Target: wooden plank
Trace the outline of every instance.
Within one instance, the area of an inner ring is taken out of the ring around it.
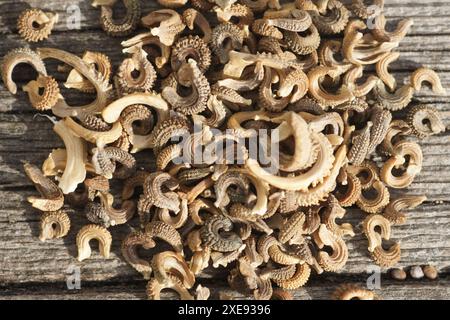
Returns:
[[[8,12],[8,14],[0,17],[0,33],[16,33],[16,21],[21,12],[30,7],[35,7],[55,12],[59,14],[59,22],[55,26],[55,32],[71,30],[67,23],[73,15],[73,11],[68,10],[71,6],[75,6],[80,9],[81,17],[80,21],[81,31],[85,31],[95,29],[100,29],[99,18],[100,14],[100,10],[91,6],[92,1],[74,0],[69,2],[62,0],[53,0],[43,3],[39,0],[27,0],[23,1],[5,0],[0,4],[0,12]],[[413,3],[409,0],[391,0],[386,2],[384,13],[388,19],[393,19],[416,18],[410,32],[411,35],[427,35],[450,34],[450,27],[448,24],[448,19],[450,15],[450,6],[448,1],[444,0],[428,2]],[[159,6],[155,1],[141,1],[143,9],[143,13],[146,14]],[[118,16],[124,15],[124,10],[120,7],[116,9]],[[350,3],[352,0],[345,0],[344,3]]]
[[[145,284],[137,273],[122,260],[119,248],[121,240],[130,232],[130,226],[113,227],[113,245],[111,258],[107,260],[101,259],[97,253],[90,259],[82,263],[76,261],[75,235],[77,230],[88,221],[80,213],[72,213],[73,226],[71,233],[66,239],[42,243],[37,239],[39,214],[28,205],[25,198],[36,192],[22,172],[20,160],[26,160],[41,164],[51,149],[62,145],[52,131],[52,124],[44,118],[33,119],[34,111],[29,105],[23,92],[13,97],[0,85],[0,199],[0,285],[0,299],[55,298],[61,299],[144,298]],[[381,295],[386,299],[449,298],[449,284],[446,276],[450,263],[450,169],[450,135],[448,132],[422,141],[425,160],[423,171],[414,184],[404,193],[413,194],[426,194],[429,199],[425,205],[409,213],[409,220],[405,225],[394,227],[393,240],[401,242],[403,252],[400,266],[432,264],[437,266],[445,278],[437,282],[411,281],[400,283],[388,281],[382,286]],[[402,54],[400,60],[392,64],[391,69],[400,83],[404,82],[412,71],[423,65],[439,71],[444,87],[450,89],[450,27],[447,22],[450,15],[450,3],[445,0],[422,3],[413,3],[409,0],[387,1],[385,14],[388,18],[397,19],[408,17],[415,17],[415,24],[398,49]],[[58,0],[41,1],[35,0],[19,1],[5,0],[0,3],[0,11],[9,13],[0,17],[0,33],[2,37],[0,57],[13,48],[27,45],[16,33],[15,20],[22,10],[31,5],[59,12],[61,18],[49,40],[30,47],[45,46],[56,47],[80,54],[86,50],[101,50],[110,56],[116,68],[124,57],[121,53],[120,39],[109,38],[100,30],[98,22],[99,10],[91,7],[89,1],[74,0],[69,3],[79,5],[82,13],[81,30],[68,30],[66,22],[69,15],[66,11],[68,1]],[[307,287],[295,292],[296,297],[302,299],[327,299],[338,283],[358,281],[364,283],[366,267],[374,265],[366,253],[367,242],[360,233],[360,223],[364,216],[355,210],[351,210],[344,220],[355,225],[358,236],[348,241],[350,258],[345,269],[337,276],[322,275],[314,277]],[[431,103],[441,109],[445,123],[450,123],[450,95],[437,97],[427,89],[417,94],[416,101]],[[67,266],[78,265],[82,271],[82,281],[88,285],[80,292],[68,292],[64,287]],[[199,277],[201,283],[211,284],[211,279],[226,279],[223,270],[209,270]],[[29,68],[19,67],[13,78],[21,83],[31,79]],[[145,1],[144,12],[149,12],[154,7],[155,1]],[[227,285],[214,285],[213,296]],[[62,75],[57,75],[57,80],[64,80]],[[69,94],[75,102],[78,96]]]
[[[76,250],[75,239],[77,231],[88,221],[79,213],[71,215],[72,225],[71,231],[67,237],[61,240],[50,241],[43,243],[38,240],[38,223],[39,213],[30,208],[24,209],[24,198],[32,192],[24,192],[20,195],[16,194],[17,201],[16,206],[20,208],[13,213],[9,208],[0,207],[0,240],[2,244],[0,251],[0,283],[44,282],[49,281],[62,281],[65,277],[66,269],[71,266],[80,266],[82,281],[88,281],[107,280],[116,278],[138,280],[141,276],[127,265],[120,253],[120,244],[122,240],[132,229],[128,226],[118,226],[111,229],[113,237],[112,253],[109,259],[102,259],[95,249],[92,258],[80,263],[76,259]],[[409,213],[409,219],[405,225],[393,227],[392,240],[400,242],[402,249],[402,258],[398,266],[407,267],[407,266],[433,264],[442,272],[447,272],[450,265],[450,247],[448,241],[450,237],[450,204],[444,204],[437,206],[431,203],[427,203],[418,209]],[[350,210],[343,221],[352,223],[357,234],[354,238],[347,240],[350,257],[346,266],[340,273],[345,274],[358,274],[375,265],[367,253],[367,240],[361,234],[361,222],[365,216],[357,210]],[[199,277],[204,279],[213,277],[225,279],[225,270],[211,268]],[[0,197],[5,198],[8,194],[2,193]],[[131,224],[136,226],[136,220]]]
[[[81,290],[68,290],[65,283],[32,284],[25,286],[4,287],[0,292],[0,300],[14,300],[23,299],[34,300],[51,299],[76,300],[80,299],[87,300],[129,300],[146,299],[145,289],[146,281],[117,282],[103,282],[89,283],[81,282]],[[400,282],[382,276],[380,288],[373,291],[384,300],[420,300],[437,299],[448,300],[450,296],[449,281],[448,276],[434,281],[426,280],[411,280]],[[320,279],[313,277],[306,286],[292,292],[295,300],[330,300],[339,283],[350,283],[365,288],[367,275],[356,277],[331,277],[321,276]],[[210,281],[205,280],[200,283],[210,289],[212,299],[218,299],[221,292],[235,299],[249,299],[252,297],[246,296],[229,289],[226,283],[215,280],[213,285]],[[172,292],[165,290],[162,294],[162,299],[173,299],[178,297]]]

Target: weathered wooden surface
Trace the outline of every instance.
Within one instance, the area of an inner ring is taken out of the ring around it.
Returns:
[[[27,98],[23,92],[13,97],[0,84],[0,298],[11,299],[31,298],[91,299],[106,298],[145,298],[145,284],[134,270],[127,265],[121,257],[119,248],[121,240],[131,230],[127,225],[113,228],[113,245],[111,259],[105,260],[94,254],[94,258],[81,263],[76,261],[75,234],[86,221],[81,215],[73,213],[73,226],[70,234],[66,239],[42,243],[37,239],[39,214],[26,203],[26,197],[36,192],[22,172],[21,159],[40,165],[52,149],[61,146],[61,142],[52,131],[52,123],[43,117],[33,118],[35,112],[29,105]],[[401,266],[433,264],[441,271],[440,281],[421,281],[393,282],[384,277],[380,294],[386,299],[449,298],[450,228],[450,132],[421,141],[425,159],[423,171],[406,193],[411,194],[426,194],[429,198],[423,206],[410,212],[407,224],[393,228],[393,239],[402,243],[402,255]],[[450,14],[450,4],[446,0],[415,2],[408,0],[386,1],[385,13],[390,18],[415,17],[415,23],[410,33],[400,45],[401,57],[391,68],[400,82],[405,80],[414,69],[423,65],[438,70],[444,86],[450,92],[450,28],[448,21]],[[15,24],[16,18],[21,11],[31,5],[56,11],[60,14],[60,22],[50,38],[38,46],[58,47],[75,53],[81,53],[86,50],[100,50],[110,56],[116,67],[124,57],[120,53],[120,39],[112,39],[99,29],[98,20],[99,11],[89,5],[91,1],[71,0],[70,5],[79,5],[81,12],[81,30],[68,30],[66,25],[68,0],[31,1],[0,0],[0,57],[13,48],[26,45],[16,33]],[[367,267],[374,266],[366,251],[367,244],[363,237],[359,235],[349,241],[350,259],[345,269],[338,276],[314,276],[308,286],[296,292],[295,297],[302,299],[326,299],[339,283],[365,283]],[[429,89],[425,89],[416,96],[416,101],[433,104],[441,110],[445,123],[450,124],[450,96],[436,97]],[[82,290],[68,291],[65,286],[66,270],[70,266],[81,266]],[[199,281],[217,291],[226,285],[210,278],[224,279],[225,275],[221,270],[213,270],[205,273]],[[32,78],[27,67],[21,68],[13,77],[20,85]],[[345,218],[360,230],[359,223],[364,216],[356,210],[352,210]],[[144,1],[144,12],[150,11],[155,1]],[[75,101],[80,97],[74,94],[71,101]]]

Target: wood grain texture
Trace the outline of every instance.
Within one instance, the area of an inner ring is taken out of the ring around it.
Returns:
[[[80,290],[68,290],[65,283],[47,284],[30,284],[25,287],[21,286],[10,287],[0,292],[0,299],[10,300],[23,299],[37,300],[50,299],[76,300],[80,299],[93,300],[108,299],[115,300],[138,300],[145,299],[145,281],[133,281],[121,282],[109,281],[107,282],[82,283]],[[396,300],[400,298],[406,300],[435,299],[446,300],[450,292],[448,278],[442,278],[432,281],[395,281],[385,278],[381,278],[381,285],[379,289],[374,290],[383,300]],[[295,300],[330,300],[339,283],[350,283],[365,287],[367,278],[363,276],[355,277],[323,277],[311,279],[307,286],[292,292]],[[230,290],[226,283],[214,281],[202,280],[201,284],[211,289],[211,299],[218,299],[221,292],[234,299],[250,299],[248,297]],[[175,295],[168,292],[162,292],[162,299],[174,299]]]
[[[95,251],[93,258],[81,263],[76,261],[75,235],[86,221],[81,213],[71,212],[73,223],[72,230],[66,239],[42,243],[37,239],[39,213],[28,205],[26,197],[36,192],[23,173],[21,159],[38,164],[42,163],[51,150],[63,145],[52,129],[52,123],[45,118],[39,117],[34,118],[35,111],[31,108],[24,93],[13,96],[0,84],[0,299],[140,299],[145,298],[144,290],[145,284],[137,273],[125,263],[120,254],[120,242],[131,229],[127,226],[112,227],[113,243],[111,258],[104,261]],[[448,132],[420,141],[425,159],[422,173],[408,190],[400,190],[400,194],[427,194],[428,200],[424,205],[408,213],[407,224],[393,228],[393,240],[401,242],[402,256],[399,266],[435,264],[441,272],[441,280],[434,282],[424,281],[392,282],[385,277],[380,294],[386,299],[423,299],[450,299],[448,275],[450,263],[450,134]],[[441,111],[445,123],[450,130],[450,26],[448,22],[450,14],[450,3],[444,0],[428,2],[414,2],[410,0],[387,1],[385,12],[388,18],[397,19],[408,17],[414,18],[415,22],[411,31],[399,47],[401,58],[391,65],[391,70],[402,84],[416,68],[423,65],[438,71],[449,96],[436,97],[428,88],[415,95],[415,102],[434,104]],[[66,0],[29,1],[0,0],[0,17],[0,57],[13,48],[26,45],[16,33],[16,18],[23,9],[33,6],[55,11],[60,15],[60,20],[50,38],[42,43],[29,45],[33,48],[46,46],[60,48],[80,54],[87,50],[100,50],[109,55],[116,68],[124,57],[120,52],[122,38],[110,38],[98,27],[99,10],[91,7],[91,1],[73,0],[69,4],[79,6],[81,14],[81,30],[68,30],[66,22],[69,17]],[[365,216],[356,210],[350,210],[345,219],[355,225],[358,235],[349,241],[350,258],[346,267],[339,275],[314,276],[308,286],[295,292],[296,299],[327,299],[338,284],[350,282],[364,284],[367,268],[374,265],[367,253],[367,242],[360,234],[360,222]],[[74,292],[65,288],[66,268],[72,265],[80,266],[83,290]],[[223,270],[209,270],[200,277],[199,282],[211,287],[216,297],[217,292],[226,288],[226,283],[216,284],[217,279],[226,279]],[[14,76],[18,84],[22,85],[33,78],[29,68],[20,66]],[[71,102],[79,101],[81,95],[71,92],[63,92]],[[155,7],[155,1],[144,1],[144,12],[148,12]],[[51,69],[57,64],[49,63]],[[64,80],[59,74],[57,80]]]

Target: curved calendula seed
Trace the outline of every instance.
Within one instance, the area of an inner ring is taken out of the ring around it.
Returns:
[[[82,113],[78,118],[78,119],[84,128],[94,131],[99,131],[104,132],[109,131],[112,127],[112,126],[105,122],[99,117],[93,114],[87,113]]]
[[[411,209],[415,208],[421,204],[426,201],[427,197],[423,195],[424,196],[406,196],[400,197],[396,199],[391,200],[384,210],[382,214],[392,225],[402,224],[406,222],[406,214],[401,211],[407,209]]]
[[[420,91],[424,82],[427,82],[431,84],[433,92],[439,95],[445,95],[446,91],[443,87],[440,79],[437,73],[431,69],[425,68],[418,68],[411,76],[410,81],[412,85],[416,91]]]
[[[77,56],[68,52],[62,50],[51,48],[38,48],[37,51],[39,55],[42,59],[48,59],[50,58],[59,60],[69,65],[79,72],[83,76],[94,86],[97,95],[95,100],[88,104],[81,106],[69,106],[64,99],[59,99],[55,106],[52,107],[52,111],[55,115],[60,117],[79,116],[83,113],[96,113],[101,111],[108,103],[111,97],[112,87],[109,83],[109,79],[104,79],[101,73],[96,70],[92,65],[90,65]]]
[[[380,213],[386,206],[389,202],[390,198],[390,193],[387,187],[381,181],[377,180],[372,184],[371,188],[376,192],[375,195],[371,194],[370,197],[366,197],[365,193],[370,191],[363,191],[360,196],[360,197],[356,203],[359,208],[364,211],[368,213]]]
[[[303,257],[299,256],[292,252],[289,252],[287,248],[283,245],[277,241],[275,243],[271,245],[268,249],[268,254],[271,260],[281,265],[291,265],[300,264],[305,262]]]
[[[183,248],[182,240],[180,234],[175,228],[168,224],[162,221],[153,221],[145,226],[145,232],[153,238],[158,238],[168,243],[174,248],[176,252],[182,252]]]
[[[342,43],[337,40],[327,40],[323,42],[318,51],[318,57],[320,64],[329,67],[339,67],[343,69],[349,69],[353,66],[345,61],[341,61],[337,56],[341,51],[342,47]]]
[[[333,162],[335,159],[332,153],[333,151],[329,142],[322,134],[315,134],[318,135],[319,147],[318,159],[310,169],[304,173],[293,177],[284,177],[271,174],[261,167],[258,162],[254,159],[249,158],[246,162],[247,168],[256,176],[271,185],[284,190],[301,191],[305,191],[312,186],[314,187],[321,183],[329,174],[333,166]]]
[[[286,108],[291,99],[291,93],[284,97],[278,97],[273,93],[272,88],[274,78],[278,77],[279,78],[286,78],[283,76],[273,74],[270,68],[265,67],[265,74],[264,79],[261,85],[259,90],[258,103],[263,108],[270,111],[275,112],[279,112]]]
[[[320,226],[321,218],[319,214],[319,212],[321,208],[320,206],[315,206],[308,208],[308,209],[305,214],[306,218],[303,230],[304,235],[305,234],[311,234],[315,232]]]
[[[311,187],[304,191],[299,191],[296,196],[297,196],[297,202],[299,206],[306,206],[317,205],[321,201],[325,200],[329,193],[335,188],[336,184],[336,179],[341,169],[346,163],[346,157],[347,149],[345,146],[341,146],[336,152],[332,168],[329,175],[324,178],[322,182],[315,186]]]
[[[244,39],[244,35],[243,32],[240,28],[233,24],[229,23],[223,23],[214,28],[212,34],[211,46],[213,53],[219,57],[220,62],[224,64],[229,61],[229,52],[232,50],[241,50]],[[228,47],[223,47],[227,39],[229,40],[230,44]]]
[[[115,225],[115,222],[111,220],[111,219],[107,213],[105,207],[100,203],[92,201],[89,200],[85,205],[84,207],[84,211],[87,219],[92,223],[101,225],[107,228],[113,225]]]
[[[48,38],[51,33],[54,26],[58,21],[59,16],[56,14],[48,12],[45,12],[39,9],[28,9],[21,13],[18,19],[17,24],[18,31],[22,38],[30,42],[38,42]]]
[[[40,232],[39,239],[43,242],[50,239],[56,239],[61,238],[67,235],[71,226],[70,219],[67,213],[62,210],[54,211],[45,212],[42,216],[40,222]]]
[[[220,208],[226,206],[230,203],[230,198],[228,192],[227,194],[228,189],[232,186],[236,189],[244,193],[248,193],[249,187],[249,182],[247,176],[241,172],[237,171],[228,171],[219,177],[214,186],[216,196],[216,200],[214,203],[215,206]]]
[[[187,0],[157,0],[159,4],[163,6],[163,7],[172,8],[178,8],[183,6],[189,1]]]
[[[61,120],[56,122],[53,128],[56,133],[60,136],[64,143],[67,155],[66,164],[58,185],[61,190],[65,194],[75,191],[77,185],[85,180],[86,176],[87,150],[86,142],[75,134],[66,124],[65,120]]]
[[[272,280],[286,280],[292,278],[296,272],[296,265],[290,265],[288,266],[276,268],[269,267],[262,270],[260,274],[261,278],[269,278]]]
[[[209,83],[206,77],[201,72],[196,61],[193,59],[189,59],[188,63],[184,65],[184,69],[178,71],[182,72],[189,78],[188,82],[192,87],[192,93],[187,97],[180,96],[177,92],[176,88],[167,85],[163,90],[162,93],[163,98],[177,111],[183,114],[188,115],[198,114],[206,109],[208,100],[210,97],[211,92]]]
[[[352,225],[349,223],[336,224],[336,219],[343,219],[347,211],[341,207],[337,199],[332,195],[331,195],[326,203],[327,207],[325,211],[322,216],[322,221],[332,233],[342,238],[346,236],[354,237],[355,235]]]
[[[398,111],[404,109],[412,100],[414,92],[414,88],[409,85],[405,85],[399,88],[394,92],[392,93],[387,90],[383,82],[379,81],[372,92],[380,104],[386,109],[392,111]]]
[[[107,147],[103,149],[101,148],[94,148],[92,151],[93,153],[91,161],[96,171],[96,173],[104,176],[109,179],[113,177],[120,179],[125,179],[131,176],[136,170],[136,159],[132,155],[125,151],[119,148],[115,147]],[[116,169],[116,164],[117,162],[121,164],[120,169]]]
[[[288,172],[293,172],[298,170],[302,170],[310,166],[314,162],[315,156],[310,155],[317,152],[316,164],[320,163],[321,157],[324,157],[326,161],[332,159],[326,159],[329,155],[331,150],[328,142],[321,133],[311,132],[312,127],[307,124],[304,118],[299,114],[288,112],[281,116],[272,118],[271,121],[280,124],[278,132],[278,138],[281,142],[286,138],[292,135],[295,142],[295,150],[293,155],[285,155],[284,153],[280,152],[279,166],[281,170]],[[323,170],[325,171],[330,169],[332,163],[330,163],[328,168],[324,164]],[[308,154],[307,150],[312,150],[311,154]],[[271,141],[278,142],[274,137]],[[320,167],[319,166],[315,166],[314,170]]]
[[[357,16],[362,19],[368,19],[374,14],[373,9],[375,5],[377,9],[383,11],[384,7],[384,0],[374,0],[370,2],[372,6],[366,5],[365,4],[364,0],[352,0],[352,2],[350,8],[353,13]]]
[[[423,154],[420,146],[416,143],[408,141],[401,141],[394,145],[394,155],[386,161],[381,170],[380,175],[383,182],[390,187],[395,188],[405,188],[409,186],[417,175],[421,172],[423,164]],[[404,169],[402,173],[394,175],[392,171],[396,168],[400,168],[401,166]],[[406,159],[408,156],[408,162]]]
[[[379,169],[376,163],[370,160],[364,160],[360,165],[356,166],[348,166],[346,170],[351,174],[355,175],[360,181],[362,190],[368,190],[376,181],[380,179],[379,176],[380,174]]]
[[[217,6],[213,8],[216,14],[219,21],[223,23],[224,22],[231,22],[229,21],[235,22],[240,28],[245,30],[249,25],[251,25],[254,20],[254,14],[252,10],[248,6],[241,4],[236,4],[236,3],[226,8],[221,8]],[[236,23],[234,20],[238,20]]]
[[[406,121],[402,120],[392,120],[387,131],[386,136],[382,143],[380,145],[380,152],[384,154],[389,156],[394,154],[394,145],[400,138],[404,138],[404,136],[412,134],[412,130]]]
[[[303,68],[303,65],[297,64],[297,60],[293,54],[286,52],[280,55],[273,54],[269,53],[262,53],[252,54],[233,50],[229,52],[229,61],[225,66],[222,73],[226,76],[236,78],[240,78],[243,73],[245,68],[252,65],[256,65],[261,68],[267,66],[275,69],[298,68]],[[262,73],[261,76],[262,77],[264,73]]]
[[[155,172],[148,175],[145,181],[143,186],[144,192],[143,196],[153,205],[159,208],[164,209],[168,209],[176,213],[180,212],[180,204],[181,204],[179,195],[171,190],[173,190],[177,188],[179,184],[171,175],[165,172]],[[167,189],[170,191],[165,191]]]
[[[293,238],[299,233],[303,230],[303,226],[306,218],[304,213],[299,211],[295,213],[284,223],[284,224],[280,230],[278,237],[278,239],[281,243],[285,243],[289,241]]]
[[[201,29],[204,35],[202,39],[203,39],[204,43],[209,44],[212,38],[212,30],[208,20],[206,18],[202,13],[192,8],[189,8],[183,12],[182,18],[184,23],[188,29],[193,30],[197,25]]]
[[[366,29],[366,24],[360,20],[353,20],[348,23],[345,31],[345,35],[343,41],[343,45],[342,49],[344,58],[355,65],[368,65],[377,63],[386,53],[390,52],[400,44],[397,42],[385,42],[373,41],[373,39],[367,39],[360,31]]]
[[[181,300],[194,300],[194,298],[189,292],[185,286],[176,279],[170,279],[166,281],[160,281],[153,277],[148,283],[146,289],[147,296],[149,300],[161,300],[161,291],[167,289],[174,290],[179,296]]]
[[[42,170],[45,176],[56,176],[64,172],[67,162],[67,150],[58,148],[53,150],[48,157],[44,162],[42,166]],[[85,167],[86,171],[91,173],[95,173],[95,169],[93,167],[91,163],[85,163]]]
[[[145,181],[149,174],[150,173],[140,170],[138,170],[134,175],[128,178],[124,181],[124,183],[122,191],[122,199],[125,200],[130,199],[133,195],[135,193],[135,189],[140,186],[142,187],[143,186]]]
[[[168,46],[172,46],[178,34],[182,32],[186,27],[183,22],[180,14],[175,11],[171,9],[162,9],[153,11],[149,14],[141,19],[142,24],[146,27],[149,27],[152,35],[158,37],[162,44]],[[153,26],[158,24],[158,27],[153,27]]]
[[[102,1],[94,0],[92,4],[94,7],[101,6],[101,13],[100,22],[103,29],[108,35],[115,36],[124,36],[128,35],[135,30],[138,25],[141,14],[141,4],[139,0],[122,0],[124,6],[126,10],[126,14],[121,20],[116,22],[113,18],[114,13],[113,10],[112,5],[102,5]]]
[[[387,21],[384,14],[379,14],[374,21],[374,27],[371,32],[375,39],[381,42],[389,42],[398,43],[402,41],[406,35],[413,24],[413,19],[404,19],[399,22],[395,30],[391,31],[386,31],[386,25]]]
[[[339,287],[339,288],[335,290],[333,294],[333,298],[336,300],[379,300],[379,297],[373,292],[372,291],[361,288],[359,286],[353,285],[343,285]]]
[[[282,79],[280,87],[277,93],[280,97],[286,97],[292,94],[289,102],[294,103],[300,100],[306,95],[309,88],[309,79],[305,73],[301,69],[291,71]]]
[[[413,134],[422,139],[426,137],[444,132],[446,128],[442,120],[437,108],[429,105],[416,105],[409,110],[406,121],[411,129]]]
[[[120,117],[122,112],[129,106],[137,104],[146,105],[150,107],[158,113],[159,119],[157,120],[161,121],[165,120],[168,116],[169,110],[167,103],[163,100],[161,96],[151,93],[135,93],[123,97],[117,100],[110,104],[102,111],[102,115],[104,120],[109,123],[115,123]]]
[[[302,56],[312,54],[319,48],[321,40],[319,32],[313,23],[303,34],[305,35],[300,35],[299,33],[286,30],[282,32],[283,34],[283,40],[291,51],[297,54]]]
[[[136,134],[144,135],[149,133],[155,124],[154,117],[149,108],[145,107],[147,106],[136,104],[138,105],[132,105],[123,110],[120,117],[120,121],[122,125],[124,131],[130,136]]]
[[[335,34],[339,33],[345,29],[349,20],[350,14],[346,8],[340,1],[336,0],[330,0],[326,2],[326,9],[323,15],[318,11],[313,10],[309,12],[312,18],[313,22],[319,30],[325,34]]]
[[[236,250],[229,252],[224,252],[226,253],[215,251],[210,254],[210,257],[213,263],[212,264],[213,267],[216,268],[222,267],[226,267],[231,263],[237,260],[241,254],[246,247],[244,243],[241,247]]]
[[[257,34],[261,36],[270,37],[279,40],[283,38],[283,34],[279,29],[278,31],[277,27],[272,24],[271,25],[267,19],[256,19],[252,24],[252,31]]]
[[[211,250],[207,247],[205,247],[205,248],[199,251],[195,251],[189,263],[189,266],[192,272],[196,275],[198,274],[209,266],[209,261],[211,258]]]
[[[348,259],[348,249],[346,244],[343,239],[338,236],[334,235],[330,230],[328,230],[325,224],[321,224],[320,228],[314,233],[314,239],[319,248],[323,248],[325,246],[331,247],[333,251],[331,255],[325,251],[320,251],[318,254],[318,262],[323,268],[326,271],[336,272],[344,267]]]
[[[340,73],[339,69],[335,67],[331,68],[320,66],[313,69],[308,73],[309,83],[309,90],[310,94],[322,104],[326,106],[336,106],[347,102],[353,99],[353,96],[349,89],[343,86],[340,90],[338,94],[332,94],[325,91],[321,85],[321,80],[327,75],[334,77]]]
[[[31,65],[35,69],[38,74],[43,76],[47,76],[47,73],[45,65],[42,59],[39,54],[32,50],[28,48],[19,48],[10,51],[3,57],[1,65],[1,73],[3,82],[7,89],[13,94],[17,94],[17,86],[12,78],[12,74],[15,67],[20,64],[25,63]]]
[[[145,259],[139,257],[138,255],[137,246],[141,246],[145,249],[149,249],[154,248],[156,244],[152,238],[148,233],[141,231],[134,231],[127,236],[122,242],[121,248],[122,254],[126,261],[135,269],[144,276],[144,279],[150,279],[152,273],[152,269],[150,263]]]
[[[381,246],[383,239],[389,240],[391,235],[391,225],[389,221],[381,215],[377,214],[372,214],[367,217],[363,222],[363,232],[368,240],[368,251],[373,252],[377,246]],[[380,233],[378,233],[375,229],[379,227]]]
[[[296,269],[295,273],[291,278],[283,280],[272,279],[278,286],[284,289],[293,290],[297,289],[305,285],[308,281],[311,273],[311,269],[308,264],[304,263],[305,264],[300,264],[296,265]]]
[[[203,212],[212,215],[216,215],[220,213],[219,209],[213,205],[213,203],[207,200],[203,199],[196,199],[189,204],[189,215],[196,225],[203,225],[204,223]],[[202,215],[199,213],[202,212]]]
[[[370,142],[368,148],[368,155],[375,151],[375,148],[382,143],[386,136],[392,119],[392,113],[388,110],[384,110],[378,105],[376,105],[371,108],[371,121],[372,125],[370,133]]]
[[[399,58],[400,54],[400,52],[391,52],[387,53],[377,62],[376,67],[376,71],[378,76],[392,92],[396,87],[397,83],[395,77],[391,74],[389,73],[388,68],[391,63]]]
[[[352,147],[351,147],[348,155],[349,163],[354,165],[358,165],[362,163],[366,157],[368,153],[370,141],[371,130],[373,123],[369,121],[365,127],[361,130],[353,133],[352,140],[351,138],[352,143]]]
[[[101,226],[97,225],[90,224],[83,227],[78,233],[76,239],[78,250],[78,261],[83,261],[91,256],[91,249],[89,243],[92,239],[98,240],[100,253],[104,258],[109,258],[112,239],[110,232],[105,228]]]
[[[158,217],[158,219],[172,226],[173,228],[178,229],[184,226],[188,219],[188,201],[185,195],[183,195],[180,204],[180,208],[178,212],[174,215],[169,209],[165,208],[158,208],[154,211]]]
[[[165,66],[169,61],[171,52],[170,46],[167,46],[160,42],[159,38],[153,35],[149,32],[140,34],[132,38],[122,42],[121,45],[125,48],[121,51],[124,53],[133,53],[140,50],[143,47],[149,45],[158,47],[158,52],[154,51],[151,52],[150,56],[153,60],[155,65],[160,73],[163,71]]]
[[[169,280],[176,281],[180,282],[184,286],[189,289],[195,284],[195,276],[190,269],[184,258],[180,253],[169,251],[165,251],[154,255],[151,262],[155,277],[160,281],[164,282]]]
[[[52,77],[39,75],[37,79],[29,82],[23,87],[23,91],[27,92],[31,103],[34,108],[40,111],[49,110],[56,105],[56,104],[61,97],[59,87],[57,81]],[[42,94],[39,93],[42,89]]]
[[[206,220],[200,231],[200,235],[202,240],[202,243],[207,246],[214,250],[221,252],[230,252],[236,250],[241,247],[242,243],[241,238],[237,234],[232,232],[233,224],[231,220],[221,215],[213,216]]]
[[[42,211],[57,211],[63,206],[64,202],[64,196],[60,188],[52,181],[49,178],[45,177],[41,170],[35,166],[25,162],[24,167],[25,172],[28,177],[33,183],[38,191],[41,195],[41,198],[33,196],[28,197],[27,199],[32,205],[34,207]]]
[[[346,185],[339,186],[336,190],[335,196],[342,207],[349,207],[355,204],[360,197],[362,190],[361,182],[353,173],[347,172],[347,176]]]
[[[281,29],[296,32],[302,32],[306,30],[311,26],[312,22],[311,16],[308,12],[301,10],[291,10],[291,16],[283,18],[279,17],[267,18],[267,24]]]
[[[401,257],[401,249],[399,244],[395,242],[390,248],[386,250],[381,246],[377,246],[371,254],[372,257],[377,264],[382,267],[392,267],[398,263],[400,261]]]
[[[109,82],[110,78],[111,78],[112,68],[111,62],[108,56],[99,52],[87,51],[82,55],[82,60],[91,65],[99,72],[104,80]],[[64,85],[66,88],[75,89],[84,92],[92,93],[95,92],[95,88],[90,81],[89,81],[81,74],[75,69],[72,69],[69,73],[65,82]]]
[[[188,61],[188,59],[194,59],[197,63],[198,68],[202,73],[206,72],[211,64],[211,54],[210,50],[207,45],[200,37],[196,36],[189,36],[180,39],[175,43],[172,49],[171,64],[173,71],[178,71],[182,65]]]
[[[125,59],[119,67],[118,72],[115,78],[117,89],[122,95],[138,92],[150,92],[156,80],[157,76],[156,72],[152,64],[147,58],[147,53],[141,48],[136,50],[135,50],[130,58]],[[138,72],[138,76],[134,76],[134,72]]]
[[[87,129],[82,126],[69,117],[68,117],[63,120],[66,127],[70,129],[75,135],[89,142],[93,143],[97,145],[97,147],[102,148],[106,145],[111,143],[115,141],[121,137],[122,133],[122,125],[118,122],[114,123],[111,129],[107,131],[95,131]]]
[[[112,194],[106,192],[101,192],[100,195],[101,202],[104,209],[112,224],[117,225],[124,224],[131,220],[134,215],[136,211],[136,206],[134,201],[126,200],[122,202],[120,210],[113,207],[114,202],[114,198]]]
[[[166,168],[170,163],[172,161],[176,159],[180,159],[182,154],[183,148],[178,144],[174,144],[168,146],[160,151],[157,156],[156,161],[156,165],[158,170],[165,170]]]
[[[359,84],[359,79],[364,76],[364,66],[352,66],[343,77],[343,85],[347,87],[352,93],[356,97],[361,97],[365,96],[372,91],[379,81],[379,77],[372,75],[368,76],[366,80],[363,83]],[[343,68],[346,69],[345,65]]]

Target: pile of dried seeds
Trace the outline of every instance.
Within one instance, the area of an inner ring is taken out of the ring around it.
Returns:
[[[18,91],[11,74],[18,63],[28,63],[37,71],[38,77],[24,86],[33,107],[40,112],[47,111],[54,116],[54,130],[64,143],[66,148],[53,150],[41,168],[26,163],[25,171],[41,195],[27,200],[42,213],[40,240],[64,237],[70,230],[70,218],[64,205],[82,208],[89,222],[77,233],[78,261],[88,259],[91,254],[89,240],[98,239],[101,254],[108,259],[112,238],[109,228],[128,223],[137,215],[141,227],[122,240],[122,257],[148,281],[147,290],[149,299],[159,299],[161,290],[169,288],[177,292],[182,299],[208,299],[209,289],[196,284],[196,276],[207,268],[225,268],[229,270],[228,283],[233,289],[257,299],[292,299],[289,291],[305,285],[312,273],[337,272],[345,267],[349,254],[345,240],[355,235],[352,224],[337,222],[345,216],[346,208],[356,206],[368,214],[362,226],[373,261],[383,267],[393,267],[401,258],[400,244],[395,243],[387,249],[383,242],[391,237],[392,227],[406,221],[404,210],[418,206],[425,200],[425,196],[390,197],[390,189],[407,188],[421,171],[423,156],[420,146],[410,136],[422,139],[446,130],[435,107],[412,103],[413,95],[429,82],[437,95],[445,92],[436,73],[426,68],[418,68],[405,85],[397,84],[388,67],[401,55],[396,49],[412,24],[409,19],[401,21],[394,31],[385,31],[386,20],[383,15],[377,17],[374,29],[365,25],[370,10],[359,0],[346,7],[338,0],[298,0],[280,5],[279,0],[158,0],[163,7],[142,17],[139,0],[123,0],[127,13],[120,22],[113,19],[113,0],[96,0],[93,4],[101,9],[101,26],[111,36],[130,35],[140,25],[148,30],[122,42],[126,58],[114,74],[108,56],[98,52],[87,52],[81,57],[55,48],[15,49],[4,57],[1,70],[4,84],[12,94]],[[58,16],[32,8],[22,14],[18,23],[19,33],[29,42],[47,38]],[[86,105],[68,105],[55,78],[47,73],[45,59],[55,59],[64,63],[57,71],[67,73],[66,87],[85,93],[96,93],[96,100]],[[250,150],[249,139],[260,137],[267,132],[265,151],[278,151],[275,169]],[[349,284],[334,292],[337,299],[377,299],[376,294]],[[134,155],[146,149],[153,151],[155,163],[151,170],[142,170]],[[158,249],[161,243],[167,243],[172,249],[154,254],[151,259],[140,257],[140,247]],[[111,186],[122,186],[122,194],[114,194]],[[382,157],[382,163],[372,161],[374,154]],[[201,161],[193,161],[200,149]],[[383,8],[383,0],[375,3]]]

